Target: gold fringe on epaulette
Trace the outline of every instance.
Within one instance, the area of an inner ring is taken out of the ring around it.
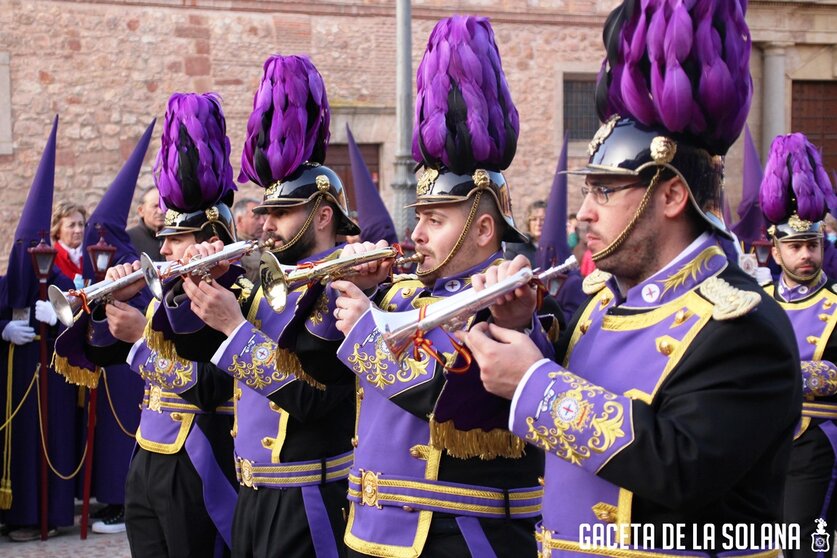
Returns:
[[[11,482],[7,479],[3,479],[0,485],[0,510],[10,510],[12,503],[12,497]]]
[[[326,386],[315,379],[304,371],[298,357],[289,351],[278,346],[275,352],[275,366],[276,370],[285,373],[291,374],[300,380],[319,390],[325,390]]]
[[[98,386],[101,370],[99,367],[94,370],[72,365],[69,362],[67,358],[54,354],[51,366],[57,372],[63,376],[68,383],[94,389]]]
[[[500,457],[513,458],[517,459],[523,456],[526,443],[522,439],[505,429],[494,429],[487,432],[478,428],[467,431],[456,430],[451,420],[439,424],[431,414],[430,421],[430,445],[441,450],[446,450],[449,455],[462,459],[477,457],[484,460],[490,460]]]
[[[147,345],[151,350],[156,352],[158,356],[165,359],[172,360],[178,357],[174,344],[165,338],[161,332],[152,329],[150,320],[148,320],[143,334]]]

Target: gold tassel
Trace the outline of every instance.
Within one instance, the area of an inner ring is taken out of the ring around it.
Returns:
[[[498,428],[487,432],[479,428],[466,431],[457,430],[451,420],[439,424],[431,414],[430,421],[430,445],[437,449],[446,450],[449,455],[462,459],[477,457],[484,460],[490,460],[500,457],[520,459],[524,454],[525,442],[508,430]]]
[[[4,434],[4,445],[2,471],[2,479],[0,479],[0,510],[7,510],[11,508],[12,501],[11,478],[10,470],[11,468],[11,449],[12,427],[11,419],[13,390],[13,382],[14,344],[10,343],[8,351],[7,370],[6,402],[4,423],[6,426]]]
[[[86,368],[71,365],[67,358],[54,354],[53,359],[52,366],[54,370],[65,377],[65,381],[69,383],[94,389],[98,386],[99,380],[101,374],[100,369],[91,370]]]
[[[170,360],[177,358],[177,353],[174,344],[170,341],[165,339],[162,333],[151,328],[151,320],[148,320],[146,327],[143,334],[147,345],[151,350],[156,352],[159,357]]]
[[[12,503],[12,493],[11,484],[10,480],[4,478],[0,483],[0,510],[10,510]]]
[[[325,390],[326,386],[307,374],[303,369],[301,363],[296,355],[283,348],[277,347],[275,354],[275,367],[277,371],[287,374],[291,374],[300,380],[319,390]]]

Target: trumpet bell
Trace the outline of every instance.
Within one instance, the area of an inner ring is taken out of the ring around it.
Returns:
[[[74,316],[81,305],[78,298],[71,295],[69,296],[58,288],[55,284],[48,287],[48,298],[54,309],[59,320],[67,327],[71,327],[74,322]]]
[[[156,265],[147,254],[143,252],[140,257],[143,278],[152,294],[158,301],[162,301],[163,295],[163,290],[161,277]]]
[[[286,305],[289,290],[286,275],[281,264],[273,253],[265,250],[260,259],[260,278],[263,291],[265,297],[272,309],[277,313],[283,311]]]

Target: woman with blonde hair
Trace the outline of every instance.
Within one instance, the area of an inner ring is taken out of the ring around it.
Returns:
[[[57,252],[54,265],[69,279],[74,280],[77,275],[82,275],[82,264],[83,253],[82,244],[87,214],[86,210],[80,205],[66,201],[60,201],[53,210],[50,234],[53,246]]]

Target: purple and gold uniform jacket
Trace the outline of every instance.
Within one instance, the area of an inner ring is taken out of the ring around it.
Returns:
[[[135,434],[138,449],[169,456],[184,451],[201,479],[204,492],[196,497],[203,500],[206,510],[228,547],[231,543],[232,519],[236,498],[232,460],[232,443],[229,434],[232,423],[232,382],[210,363],[186,360],[179,356],[163,334],[153,329],[154,323],[150,323],[144,336],[132,346],[113,337],[108,328],[102,305],[96,305],[91,315],[83,315],[56,343],[56,358],[63,358],[78,373],[84,371],[93,372],[97,366],[107,366],[127,361],[131,369],[142,377],[145,382],[139,426]],[[158,305],[153,300],[145,311],[150,321]]]
[[[810,426],[818,424],[825,420],[837,419],[837,340],[834,330],[837,325],[837,284],[822,273],[814,285],[799,285],[792,288],[787,286],[780,276],[775,285],[767,286],[766,291],[772,295],[787,314],[792,324],[800,355],[803,384],[802,420],[796,437],[804,433]]]
[[[685,523],[686,549],[702,543],[691,539],[692,525],[714,524],[719,534],[723,523],[763,524],[781,522],[783,488],[793,433],[801,408],[801,385],[798,354],[786,315],[738,266],[732,266],[712,235],[702,235],[668,266],[621,295],[615,279],[598,270],[585,279],[585,290],[591,297],[556,346],[557,359],[535,362],[521,381],[513,398],[510,428],[523,439],[546,452],[545,487],[543,518],[536,535],[543,556],[578,556],[590,554],[580,547],[580,525],[654,524],[657,537],[662,534],[662,524]],[[597,555],[646,556],[661,544],[658,538],[651,549],[596,548]],[[629,547],[640,541],[623,540]]]
[[[509,401],[494,397],[483,390],[475,362],[463,373],[449,371],[444,366],[458,368],[459,357],[448,333],[438,327],[424,335],[438,359],[431,356],[426,345],[415,351],[410,348],[402,360],[395,357],[386,346],[372,309],[361,317],[341,346],[338,355],[354,373],[358,381],[357,400],[359,408],[355,439],[355,463],[349,478],[350,511],[345,541],[356,552],[374,556],[413,557],[421,555],[437,519],[454,517],[472,555],[517,555],[527,547],[501,538],[508,525],[496,522],[491,533],[485,533],[480,520],[506,521],[519,524],[527,539],[540,512],[542,490],[538,482],[543,466],[543,454],[534,448],[529,449],[506,429]],[[500,254],[458,275],[438,280],[432,288],[426,288],[418,280],[405,278],[380,289],[373,299],[382,311],[396,313],[415,310],[470,288],[470,277],[500,259]],[[544,334],[541,345],[550,346]]]

